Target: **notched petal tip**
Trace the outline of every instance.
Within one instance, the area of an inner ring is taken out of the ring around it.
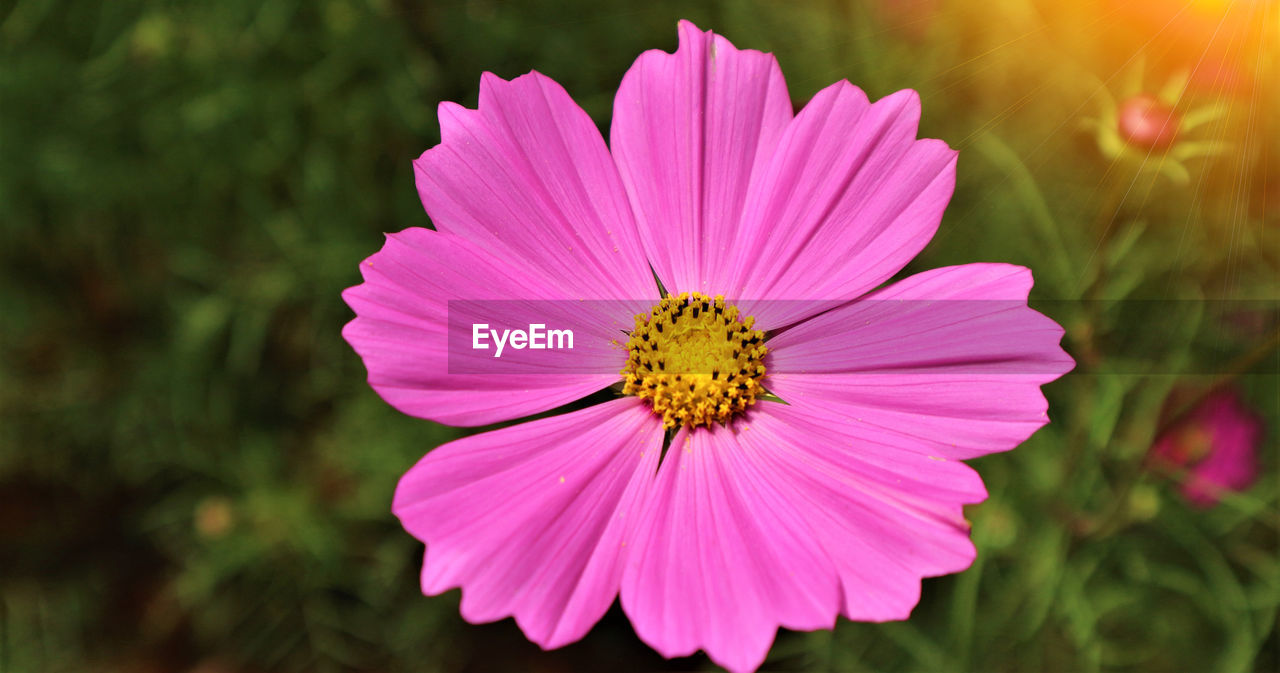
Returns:
[[[1055,376],[1044,383],[1048,383],[1074,370],[1077,363],[1061,344],[1066,332],[1065,327],[1049,316],[1032,309],[1032,311],[1042,319],[1044,331],[1053,335],[1052,343],[1057,344],[1057,350],[1049,356],[1049,364],[1056,365],[1051,371]],[[1004,269],[1008,271],[1009,286],[1017,287],[1017,297],[1024,301],[1028,300],[1035,283],[1034,273],[1030,268],[1013,264],[992,263],[988,265],[998,269]],[[1043,415],[1045,424],[1049,422],[1046,403],[1046,410]]]
[[[359,315],[345,323],[341,330],[341,336],[355,351],[359,338],[355,331],[359,328],[357,324],[360,320]],[[348,306],[352,308],[352,299],[348,298],[348,292],[357,288],[353,287],[343,292],[343,297]],[[366,367],[366,382],[368,378],[368,373]]]
[[[922,115],[922,100],[918,90],[908,88],[896,91],[875,101],[874,106],[884,106],[892,110],[892,114],[904,124],[908,124],[914,132],[917,144],[925,142],[931,151],[935,151],[950,157],[950,163],[954,165],[958,156],[958,150],[954,149],[945,141],[939,139],[919,137],[919,125]],[[932,147],[939,144],[941,147]]]
[[[531,70],[508,80],[490,71],[485,71],[481,76],[478,99],[478,109],[482,111],[492,105],[501,105],[500,98],[503,94],[514,93],[518,95],[524,89],[531,87],[537,87],[541,91],[549,87],[554,87],[560,93],[568,96],[561,85],[553,79],[536,70]]]
[[[688,20],[681,19],[678,23],[678,45],[675,52],[666,52],[656,49],[646,53],[654,52],[668,56],[678,55],[687,49],[691,51],[702,51],[713,63],[725,55],[732,54],[749,55],[755,57],[764,57],[770,59],[776,68],[776,59],[773,53],[752,49],[742,49],[735,46],[731,40],[713,30],[703,30]]]
[[[908,88],[895,91],[877,100],[875,104],[888,106],[894,108],[896,113],[913,118],[918,122],[922,107],[921,99],[919,93],[913,89]]]
[[[358,310],[353,302],[359,300],[360,288],[362,288],[367,279],[360,284],[346,288],[342,291],[340,295],[343,301],[353,312]],[[343,327],[343,337],[346,338],[347,327]],[[358,316],[346,324],[350,325]],[[364,264],[362,263],[362,275]]]
[[[833,101],[845,96],[851,96],[855,99],[853,105],[860,110],[871,106],[870,98],[864,90],[847,79],[842,79],[825,87],[815,94],[805,106],[813,105],[815,101],[823,100],[828,97],[833,97]]]
[[[448,144],[464,140],[463,128],[469,116],[478,114],[477,110],[471,109],[452,101],[441,101],[437,106],[437,118],[440,129],[441,139],[440,143],[422,152],[413,163],[415,168],[415,175],[420,175],[424,167],[424,162],[431,153]]]
[[[692,31],[700,33],[703,32],[699,27],[690,20],[686,19],[679,19],[677,22],[677,26],[678,32],[682,33],[685,31]]]
[[[708,30],[704,31],[691,21],[684,19],[680,19],[677,23],[678,45],[677,52],[687,46],[694,49],[698,48],[698,45],[715,35],[714,31]]]
[[[980,263],[986,270],[991,283],[999,283],[1003,291],[1001,294],[1010,298],[1025,301],[1029,296],[1030,291],[1034,285],[1034,280],[1031,270],[1027,267],[1015,264],[996,262],[992,263]],[[960,269],[965,267],[959,266],[952,268]]]

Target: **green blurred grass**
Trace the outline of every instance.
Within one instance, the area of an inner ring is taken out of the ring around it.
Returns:
[[[439,139],[433,109],[443,99],[473,105],[480,71],[511,77],[534,67],[560,81],[606,130],[616,83],[639,51],[674,48],[676,18],[688,18],[745,46],[777,52],[797,104],[835,79],[848,78],[876,97],[910,86],[924,97],[923,133],[962,149],[959,185],[940,234],[911,269],[976,261],[1008,261],[1035,269],[1038,299],[1276,299],[1277,295],[1276,196],[1264,196],[1278,173],[1274,92],[1261,86],[1213,130],[1236,148],[1222,161],[1198,163],[1194,190],[1138,180],[1109,165],[1077,122],[1097,110],[1099,79],[1116,85],[1143,31],[1106,28],[1104,1],[1065,8],[1016,2],[940,3],[941,20],[920,14],[933,0],[886,6],[839,2],[659,2],[638,6],[592,2],[357,2],[353,0],[98,3],[21,0],[0,7],[0,671],[157,670],[564,670],[705,668],[704,658],[665,662],[639,643],[616,608],[582,643],[548,654],[525,642],[510,621],[475,628],[457,617],[457,594],[425,599],[416,590],[420,547],[400,530],[387,510],[395,481],[422,453],[462,432],[397,414],[365,386],[363,367],[338,334],[350,314],[338,292],[358,282],[357,262],[381,246],[380,233],[429,224],[414,192],[410,161]],[[783,670],[1276,670],[1276,615],[1280,600],[1275,435],[1279,398],[1274,350],[1242,369],[1237,382],[1270,423],[1262,480],[1210,512],[1190,509],[1167,482],[1141,469],[1167,396],[1175,386],[1202,390],[1219,379],[1177,373],[1223,371],[1268,338],[1211,314],[1143,318],[1068,302],[1059,316],[1081,368],[1047,388],[1054,422],[1013,453],[976,460],[992,498],[969,510],[981,556],[973,570],[929,582],[912,621],[880,625],[842,623],[834,633],[781,634],[770,662]],[[1154,330],[1163,337],[1148,355],[1165,375],[1132,376],[1107,346]],[[1155,74],[1171,72],[1177,59],[1149,45]],[[1127,185],[1126,199],[1112,206],[1108,194]]]

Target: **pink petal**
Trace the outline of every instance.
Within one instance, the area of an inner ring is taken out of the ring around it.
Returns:
[[[781,70],[771,54],[736,49],[729,41],[682,20],[679,25],[679,46],[674,55],[654,49],[641,55],[624,77],[616,96],[611,136],[613,153],[636,212],[645,248],[654,269],[669,291],[728,292],[728,272],[749,185],[767,162],[793,112]]]
[[[866,441],[856,426],[820,411],[764,402],[754,407],[748,423],[744,423],[738,439],[743,449],[761,458],[761,469],[772,476],[780,492],[805,519],[805,523],[837,569],[842,590],[841,613],[854,620],[867,621],[905,620],[919,599],[920,579],[967,569],[976,555],[960,505],[983,501],[987,494],[977,473],[962,463],[934,458]]]
[[[641,401],[628,397],[565,415],[534,421],[454,441],[430,452],[400,480],[392,509],[409,532],[427,545],[422,576],[422,591],[431,595],[462,587],[461,613],[469,621],[480,624],[512,615],[530,640],[550,650],[581,638],[604,613],[617,595],[627,534],[652,486],[664,433],[660,421]]]
[[[596,126],[557,83],[535,71],[507,82],[488,72],[482,77],[477,111],[447,102],[439,107],[442,143],[426,152],[414,163],[420,197],[437,230],[460,235],[485,249],[537,270],[578,298],[642,300],[633,312],[646,311],[649,300],[657,301],[657,289],[640,244],[630,206],[611,157]]]
[[[732,431],[718,426],[710,430],[680,431],[664,457],[632,547],[622,581],[621,602],[639,636],[666,657],[683,656],[703,648],[713,661],[733,671],[751,671],[764,660],[778,627],[803,629],[832,628],[838,606],[836,574],[793,495],[779,488],[760,447],[740,445]]]
[[[1056,323],[1025,306],[1033,278],[1026,268],[996,264],[971,264],[924,272],[787,329],[769,342],[767,387],[790,404],[818,410],[849,422],[851,431],[867,442],[898,447],[932,456],[961,459],[1013,448],[1047,422],[1046,402],[1038,387],[1069,371],[1075,363],[1058,345],[1064,331]]]
[[[343,335],[361,357],[368,369],[370,385],[389,403],[404,413],[456,425],[481,425],[540,412],[572,401],[614,383],[625,361],[625,351],[614,344],[621,328],[633,324],[626,305],[620,302],[567,302],[563,289],[514,261],[489,253],[459,236],[415,228],[388,236],[383,249],[360,264],[365,283],[345,291],[343,297],[358,315],[343,329]],[[544,323],[575,331],[574,350],[536,352],[548,366],[560,365],[559,371],[507,365],[510,360],[494,358],[491,352],[458,347],[459,332],[474,322],[520,324]],[[454,348],[450,349],[449,313],[459,300],[493,300],[493,304],[473,303],[469,308],[490,310],[470,321],[462,312],[454,316]],[[516,297],[539,301],[513,302]]]
[[[753,181],[745,207],[741,235],[729,268],[735,272],[725,293],[754,300],[808,300],[746,302],[741,308],[767,329],[783,326],[836,305],[817,300],[852,300],[885,281],[912,259],[932,238],[954,189],[956,153],[939,140],[916,140],[920,108],[918,95],[912,90],[900,91],[871,105],[861,90],[842,80],[818,93],[788,126],[770,163]]]

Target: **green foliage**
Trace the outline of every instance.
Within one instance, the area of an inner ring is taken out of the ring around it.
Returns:
[[[1259,83],[1249,93],[1189,92],[1184,100],[1217,116],[1196,121],[1215,151],[1187,160],[1189,188],[1106,160],[1081,120],[1099,115],[1140,46],[1152,53],[1150,82],[1179,71],[1176,49],[1100,28],[1109,3],[984,3],[719,0],[695,3],[504,2],[481,0],[423,5],[395,0],[112,2],[17,0],[0,10],[0,671],[163,670],[581,670],[707,667],[704,658],[666,663],[637,641],[616,608],[583,642],[549,654],[524,641],[512,623],[470,627],[457,614],[457,594],[424,599],[416,581],[421,550],[387,511],[396,479],[426,451],[463,433],[395,413],[364,384],[364,369],[339,334],[350,313],[338,296],[387,231],[428,224],[413,187],[411,161],[439,138],[433,109],[441,99],[473,105],[482,70],[509,77],[534,68],[560,81],[605,130],[618,79],[641,50],[674,48],[676,18],[688,18],[745,46],[776,52],[798,104],[835,79],[848,78],[876,97],[910,86],[923,94],[922,132],[962,150],[957,193],[938,236],[908,271],[978,260],[1029,265],[1038,278],[1033,303],[1066,326],[1078,371],[1046,388],[1053,422],[1016,451],[977,460],[992,497],[968,510],[980,560],[965,574],[925,582],[923,599],[911,621],[780,635],[769,663],[785,670],[1273,670],[1277,665],[1278,550],[1276,300],[1279,288],[1276,93]],[[1170,478],[1150,471],[1145,452],[1170,415],[1173,390],[1204,391],[1226,382],[1269,420],[1263,476],[1255,487],[1207,511],[1184,504]],[[1274,83],[1274,61],[1243,63],[1243,79]]]

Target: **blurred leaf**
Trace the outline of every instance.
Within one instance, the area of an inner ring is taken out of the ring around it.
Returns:
[[[1029,221],[1047,247],[1049,260],[1055,273],[1050,276],[1050,284],[1061,292],[1071,285],[1076,275],[1069,250],[1062,238],[1061,229],[1051,213],[1048,205],[1030,172],[1009,146],[992,133],[985,133],[975,142],[975,146],[990,161],[1005,172],[1013,182],[1015,191],[1030,216]],[[1070,296],[1064,293],[1058,296]]]

